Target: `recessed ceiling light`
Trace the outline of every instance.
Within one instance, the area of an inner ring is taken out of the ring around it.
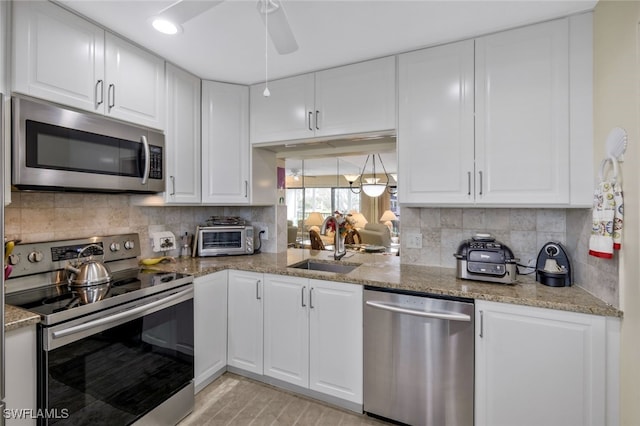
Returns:
[[[152,26],[158,31],[164,34],[173,35],[182,32],[182,28],[181,26],[163,18],[157,17],[152,19]]]

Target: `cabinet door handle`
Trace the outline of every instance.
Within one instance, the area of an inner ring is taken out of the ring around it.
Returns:
[[[261,280],[257,280],[256,283],[256,298],[257,300],[261,300],[260,289]]]
[[[104,81],[100,79],[101,80],[98,80],[95,86],[95,89],[94,98],[96,101],[96,108],[100,106],[104,101]],[[100,95],[100,99],[98,102],[98,93]],[[98,91],[98,87],[99,85],[100,89]]]
[[[481,171],[479,171],[479,195],[482,196],[483,194],[483,172]]]
[[[174,196],[176,192],[175,185],[175,178],[174,176],[170,176],[170,178],[172,182],[172,193],[171,191],[170,196]]]
[[[246,180],[244,181],[245,185],[245,196],[243,197],[248,198],[248,181]]]
[[[319,110],[316,110],[315,113],[315,126],[316,130],[319,130]]]
[[[311,111],[309,111],[308,114],[308,129],[311,131],[313,131],[312,124],[311,124],[313,112]]]
[[[301,290],[301,305],[302,307],[306,307],[305,300],[305,294],[306,286],[303,286]]]
[[[115,85],[113,84],[109,84],[108,89],[108,109],[111,110],[115,105]]]
[[[312,296],[314,288],[312,287],[311,286],[309,293],[309,306],[312,310],[314,307],[312,299]]]
[[[470,198],[471,194],[471,173],[472,172],[468,171],[468,195]]]
[[[484,319],[483,321],[484,316],[483,315],[483,310],[479,311],[480,317],[480,326],[479,337],[482,338],[484,337],[483,332],[483,327]]]

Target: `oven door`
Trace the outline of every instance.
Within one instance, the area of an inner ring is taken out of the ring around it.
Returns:
[[[126,425],[157,414],[158,407],[162,408],[163,423],[176,423],[193,409],[194,354],[193,349],[193,284],[178,288],[59,325],[40,328],[39,389],[38,401],[40,410],[39,424],[50,425],[57,424]],[[168,401],[181,406],[166,407]]]

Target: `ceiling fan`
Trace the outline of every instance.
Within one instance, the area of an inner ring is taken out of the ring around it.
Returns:
[[[257,10],[263,21],[268,20],[267,30],[272,41],[278,53],[283,55],[294,52],[299,48],[290,26],[281,0],[257,0]],[[169,34],[174,34],[182,31],[182,25],[188,21],[223,2],[224,0],[179,0],[154,15],[151,20],[154,27],[159,31]]]

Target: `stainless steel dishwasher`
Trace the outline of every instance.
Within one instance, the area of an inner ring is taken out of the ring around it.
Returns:
[[[474,417],[474,306],[472,300],[448,300],[420,295],[374,290],[366,287],[364,293],[364,412],[415,426],[472,426]]]

